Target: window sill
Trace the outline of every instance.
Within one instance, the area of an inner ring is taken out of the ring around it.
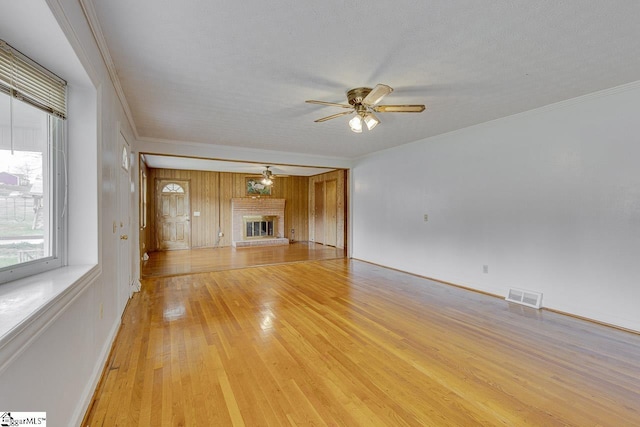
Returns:
[[[95,265],[80,265],[64,267],[0,285],[0,372],[25,349],[27,345],[39,336],[87,286],[91,284],[99,274],[99,268]]]

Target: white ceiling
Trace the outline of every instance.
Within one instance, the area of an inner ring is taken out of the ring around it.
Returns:
[[[230,1],[81,0],[98,21],[93,27],[102,33],[130,111],[138,139],[180,141],[337,157],[349,159],[640,79],[640,2],[635,0],[535,0],[462,0],[326,1],[258,0]],[[348,88],[386,83],[396,90],[382,102],[388,104],[427,104],[427,110],[420,114],[379,114],[382,123],[372,131],[354,135],[347,126],[348,116],[316,124],[314,120],[343,110],[304,103],[308,99],[344,102]]]

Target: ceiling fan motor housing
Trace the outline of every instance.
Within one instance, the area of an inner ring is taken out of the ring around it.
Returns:
[[[362,87],[352,89],[347,92],[347,97],[349,104],[355,106],[360,105],[365,97],[371,92],[372,88]]]
[[[262,176],[266,179],[271,179],[275,178],[275,177],[272,172],[269,168],[271,166],[266,166],[264,171],[262,172]]]

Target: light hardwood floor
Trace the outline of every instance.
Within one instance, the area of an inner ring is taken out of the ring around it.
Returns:
[[[494,426],[640,426],[640,336],[544,310],[540,311],[508,303],[502,300],[361,262],[343,258],[249,268],[144,280],[142,290],[131,300],[102,379],[84,423],[90,426],[223,426],[316,425],[351,426]]]
[[[249,266],[265,265],[314,260],[343,258],[346,250],[309,242],[295,242],[288,245],[238,248],[228,247],[152,252],[148,260],[142,263],[142,278],[159,277],[243,268]]]

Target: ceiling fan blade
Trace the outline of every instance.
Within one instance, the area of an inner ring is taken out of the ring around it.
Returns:
[[[342,104],[329,102],[313,100],[306,100],[305,102],[307,103],[323,105],[339,107],[352,109],[353,107],[352,105]]]
[[[351,111],[347,111],[349,112],[343,112],[335,114],[325,117],[316,120],[313,122],[319,123],[317,122],[322,122],[336,118],[342,116],[354,113]]]
[[[378,84],[375,88],[372,89],[366,97],[362,100],[362,104],[366,105],[371,106],[375,105],[382,100],[383,97],[393,92],[393,89],[387,85],[382,84]]]
[[[381,105],[373,107],[373,110],[377,112],[406,112],[417,113],[421,112],[425,110],[425,105]]]

